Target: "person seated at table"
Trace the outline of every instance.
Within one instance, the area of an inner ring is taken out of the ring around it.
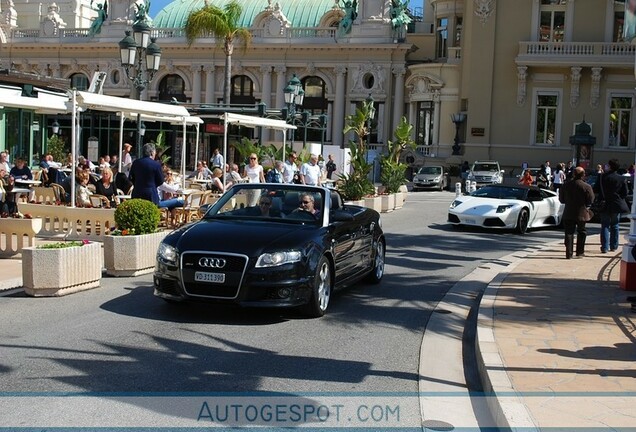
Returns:
[[[181,197],[176,195],[180,188],[178,183],[175,182],[171,170],[168,169],[164,171],[165,179],[164,183],[158,187],[158,192],[160,199],[158,205],[159,209],[164,208],[169,209],[170,215],[169,225],[174,225],[176,210],[177,207],[184,207],[184,199]]]
[[[212,173],[206,165],[204,161],[200,160],[197,162],[197,166],[196,171],[193,175],[193,177],[197,180],[208,180],[212,177]]]
[[[99,170],[100,174],[104,168],[110,168],[110,165],[106,160],[104,156],[100,157],[99,156],[98,163],[97,169]]]
[[[128,194],[128,193],[133,185],[132,183],[126,174],[118,171],[118,166],[114,165],[111,169],[113,173],[114,182],[117,189],[121,190],[124,194]]]
[[[78,158],[78,166],[83,168],[92,172],[94,172],[96,167],[90,160],[81,155]]]
[[[209,183],[207,188],[214,193],[224,193],[224,187],[220,177],[224,174],[223,173],[222,169],[218,167],[214,167],[212,170],[211,182]]]
[[[90,195],[92,194],[88,187],[89,180],[90,176],[87,170],[81,169],[77,174],[76,183],[75,198],[77,207],[91,207]]]
[[[101,178],[95,185],[96,193],[102,195],[106,196],[109,202],[111,208],[116,206],[115,196],[117,195],[117,189],[113,180],[113,173],[110,167],[106,167],[102,169]]]
[[[313,194],[309,193],[304,193],[300,195],[300,203],[299,208],[295,209],[292,213],[305,212],[312,214],[316,219],[320,219],[320,210],[315,208],[315,202]]]
[[[226,173],[225,180],[226,190],[230,188],[234,184],[242,181],[241,175],[239,173],[239,168],[237,164],[233,163],[232,165],[226,164]]]
[[[74,168],[75,164],[73,162],[73,158],[72,153],[67,153],[66,160],[64,166],[66,168]]]
[[[9,173],[16,181],[19,185],[20,180],[32,180],[33,178],[31,170],[26,164],[25,159],[20,157],[16,159],[16,163],[14,167],[12,167]]]
[[[14,178],[8,174],[4,166],[0,166],[0,215],[14,215],[17,211],[17,207],[15,199],[15,195],[11,193],[14,187]]]

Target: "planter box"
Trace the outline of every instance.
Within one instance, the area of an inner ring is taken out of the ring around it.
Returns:
[[[364,199],[360,199],[362,200],[348,201],[347,201],[343,204],[350,205],[354,205],[363,207],[365,206],[365,202]]]
[[[404,200],[404,196],[405,196],[403,192],[398,192],[394,194],[395,196],[395,204],[394,209],[399,209],[403,207]]]
[[[390,194],[386,195],[381,195],[381,211],[384,212],[390,212],[394,210],[395,206],[395,194]]]
[[[379,212],[381,211],[381,200],[380,196],[377,196],[373,197],[365,197],[364,200],[364,206],[371,209],[375,210]]]
[[[61,296],[93,288],[98,287],[102,276],[103,254],[101,243],[94,242],[82,246],[54,249],[39,249],[35,247],[23,248],[22,253],[22,266],[23,286],[26,294],[37,297],[44,296]]]
[[[136,276],[153,272],[156,261],[156,253],[159,245],[163,239],[168,234],[168,230],[150,234],[126,236],[105,236],[103,240],[104,244],[104,262],[107,274],[111,276]]]

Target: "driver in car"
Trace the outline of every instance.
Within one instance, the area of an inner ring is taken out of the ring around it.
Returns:
[[[313,195],[309,193],[305,193],[300,196],[300,205],[298,209],[294,210],[294,212],[307,212],[313,215],[317,220],[320,216],[320,210],[315,208],[315,203]]]

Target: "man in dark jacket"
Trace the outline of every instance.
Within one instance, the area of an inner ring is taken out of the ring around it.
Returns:
[[[154,159],[156,152],[154,144],[146,143],[143,148],[144,157],[133,161],[130,171],[129,177],[134,187],[130,198],[139,198],[151,201],[157,205],[159,204],[158,187],[163,183],[164,179],[160,163]]]
[[[573,171],[573,176],[572,180],[566,182],[559,190],[559,198],[560,202],[565,204],[563,216],[563,222],[565,233],[566,259],[571,259],[573,255],[574,243],[574,232],[577,231],[576,252],[576,257],[584,257],[586,234],[586,223],[590,218],[588,208],[592,203],[594,199],[594,193],[591,186],[584,181],[585,171],[582,167],[576,167]]]
[[[594,191],[597,197],[604,201],[605,205],[600,214],[601,228],[601,252],[606,254],[608,250],[613,251],[618,250],[619,234],[619,225],[621,213],[629,213],[630,210],[626,203],[625,199],[628,193],[628,189],[626,178],[616,173],[620,166],[617,159],[611,159],[608,163],[606,171],[599,176],[594,186]]]

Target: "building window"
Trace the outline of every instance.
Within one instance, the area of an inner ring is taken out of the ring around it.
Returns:
[[[566,0],[541,0],[539,37],[539,41],[544,42],[564,42],[565,24]]]
[[[427,153],[423,147],[433,145],[434,109],[434,103],[431,101],[418,102],[417,108],[416,133],[416,143],[418,150],[426,154]]]
[[[175,100],[182,102],[188,102],[185,93],[185,83],[183,79],[178,74],[172,74],[167,76],[162,79],[159,85],[159,101],[172,101],[174,97]]]
[[[463,17],[456,17],[455,36],[455,46],[458,47],[461,45],[461,40],[463,24]]]
[[[437,50],[436,54],[437,58],[446,58],[448,54],[447,55],[448,41],[448,18],[441,18],[437,20],[437,29],[436,33],[437,45]]]
[[[254,85],[252,80],[246,75],[233,76],[231,83],[231,92],[230,99],[232,104],[245,105],[253,105],[257,102],[253,95],[254,91]]]
[[[556,131],[557,121],[557,113],[559,102],[559,98],[558,94],[542,93],[544,94],[538,94],[536,100],[536,116],[535,139],[535,143],[541,145],[555,145],[555,139],[557,135]]]
[[[610,103],[609,126],[609,132],[608,145],[611,147],[621,147],[625,148],[629,147],[630,138],[629,137],[633,100],[632,96],[613,96]]]
[[[300,111],[305,112],[304,118],[301,114],[301,125],[294,132],[296,141],[322,142],[324,139],[323,126],[320,121],[323,114],[327,114],[329,102],[326,97],[326,84],[324,80],[317,76],[309,76],[301,80],[304,91],[304,98],[302,107]]]
[[[87,76],[81,73],[76,73],[78,74],[73,74],[70,78],[70,84],[71,88],[80,91],[85,91],[88,89],[89,85],[89,81]]]

